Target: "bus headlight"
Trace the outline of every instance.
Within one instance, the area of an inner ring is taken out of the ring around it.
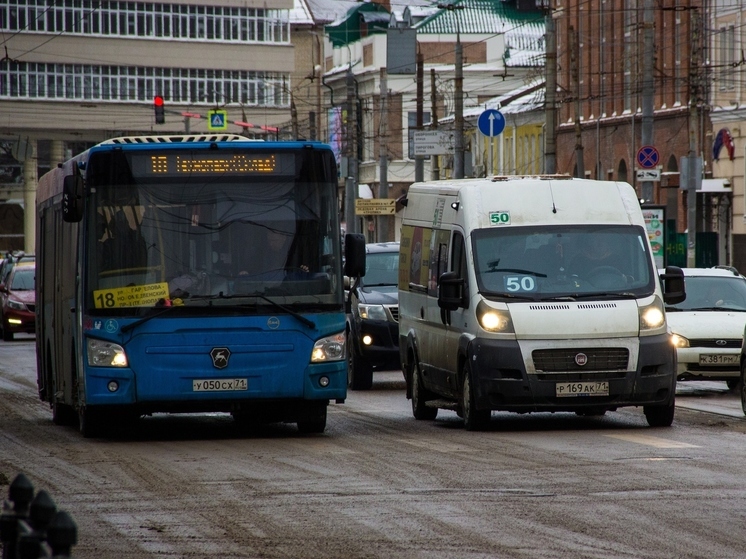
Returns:
[[[487,305],[481,300],[477,307],[476,312],[479,323],[482,328],[488,332],[503,333],[514,333],[512,321],[509,311],[506,309],[495,309]]]
[[[122,346],[111,342],[89,338],[87,341],[87,355],[89,366],[106,367],[128,367],[128,361],[126,355]]]
[[[346,334],[343,332],[320,339],[314,345],[311,357],[311,363],[316,363],[334,361],[339,361],[345,359],[346,355],[345,349],[346,339]]]
[[[656,296],[651,304],[639,308],[640,326],[640,331],[654,330],[663,326],[665,322],[665,317],[663,305],[660,299]]]

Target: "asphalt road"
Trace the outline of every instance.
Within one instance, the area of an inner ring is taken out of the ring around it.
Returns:
[[[79,559],[244,557],[251,558],[383,558],[463,559],[506,558],[599,559],[746,558],[746,473],[746,417],[690,408],[705,405],[731,411],[739,399],[720,382],[704,387],[681,386],[676,420],[671,428],[649,428],[640,409],[627,409],[598,418],[583,418],[570,414],[495,414],[486,432],[466,432],[454,412],[442,412],[434,423],[413,420],[399,372],[377,374],[372,391],[350,393],[346,404],[330,406],[328,430],[323,435],[301,436],[293,425],[272,425],[253,433],[240,432],[226,414],[145,417],[125,435],[112,439],[83,439],[75,429],[53,426],[49,409],[36,397],[34,343],[28,339],[0,344],[0,485],[22,472],[73,516],[80,532],[73,553]]]

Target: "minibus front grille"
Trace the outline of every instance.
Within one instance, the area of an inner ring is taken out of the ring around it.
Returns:
[[[545,349],[533,350],[532,355],[534,367],[537,373],[611,371],[627,371],[629,359],[629,352],[627,348],[600,348],[573,348]]]

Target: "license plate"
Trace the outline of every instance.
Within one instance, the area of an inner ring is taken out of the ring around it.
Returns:
[[[198,392],[209,392],[232,391],[244,391],[248,390],[248,383],[246,378],[242,379],[209,379],[193,380],[193,391]]]
[[[728,365],[739,364],[739,355],[735,354],[702,354],[699,358],[699,365]]]
[[[556,383],[556,397],[563,397],[596,396],[609,396],[609,382],[567,382],[565,383]]]

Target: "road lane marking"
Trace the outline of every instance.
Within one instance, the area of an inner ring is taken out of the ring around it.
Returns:
[[[653,436],[634,434],[605,434],[604,436],[618,439],[634,443],[641,444],[658,448],[699,448],[699,446],[681,442],[669,440]]]

